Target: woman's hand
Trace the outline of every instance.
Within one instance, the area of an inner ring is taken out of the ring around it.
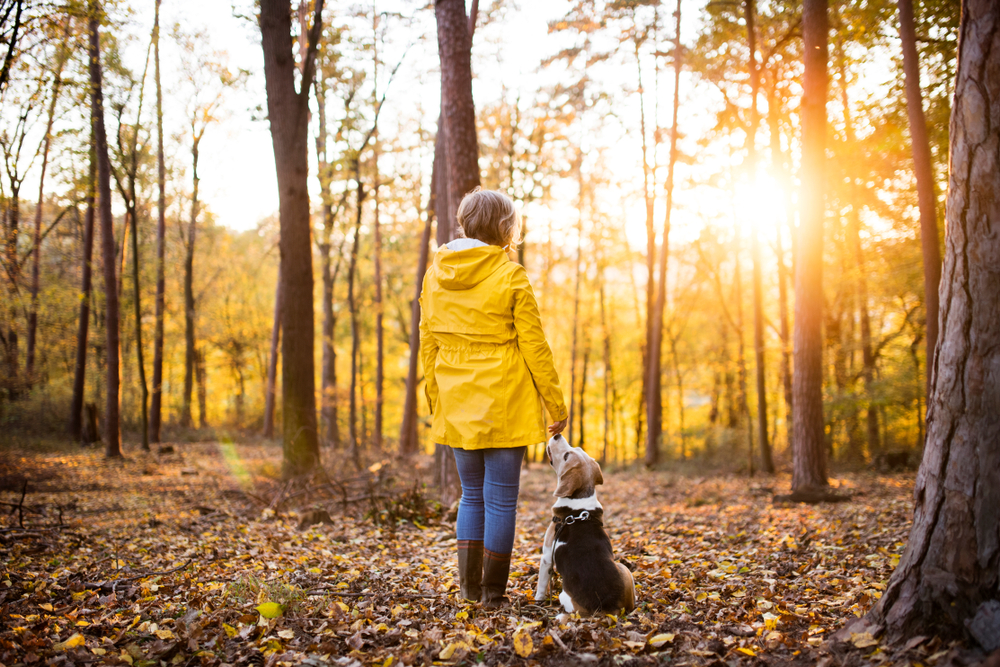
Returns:
[[[562,419],[564,420],[554,422],[548,426],[548,432],[553,436],[562,433],[565,428],[567,424],[568,419]]]

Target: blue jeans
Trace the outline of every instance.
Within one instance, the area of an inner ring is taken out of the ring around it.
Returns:
[[[515,523],[521,466],[526,448],[522,447],[473,450],[453,449],[463,491],[457,518],[457,540],[483,540],[484,548],[497,554],[511,554],[515,531]]]

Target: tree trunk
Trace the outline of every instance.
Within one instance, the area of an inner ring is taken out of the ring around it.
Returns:
[[[381,229],[379,218],[379,183],[377,143],[377,132],[376,134],[376,145],[373,149],[374,178],[373,201],[373,214],[374,295],[376,342],[375,405],[373,444],[376,451],[382,451],[383,414],[384,352],[383,310],[382,287],[382,269],[381,265],[382,245]]]
[[[49,107],[42,152],[42,160],[40,169],[38,198],[35,213],[35,221],[32,270],[31,299],[28,320],[26,360],[26,379],[30,384],[34,380],[38,315],[38,306],[40,286],[40,272],[42,233],[42,217],[44,198],[44,185],[52,136],[52,127],[62,82],[62,71],[68,55],[67,41],[71,22],[67,16],[63,36],[63,44],[57,50],[51,101]]]
[[[639,104],[643,175],[643,190],[645,209],[646,237],[646,281],[645,335],[642,358],[642,394],[640,412],[644,403],[646,419],[646,437],[644,459],[646,465],[651,467],[658,459],[662,425],[662,414],[659,357],[654,346],[655,329],[656,241],[654,214],[655,200],[655,174],[649,164],[645,112],[641,91],[643,86],[639,45],[636,41],[635,54],[640,95]],[[659,133],[658,122],[654,122],[654,135]],[[641,420],[637,430],[637,440],[641,427]]]
[[[166,206],[165,185],[165,166],[163,140],[162,92],[160,72],[159,29],[159,18],[160,0],[155,0],[154,31],[154,59],[156,94],[157,136],[157,160],[158,214],[157,226],[155,311],[154,352],[152,375],[152,394],[150,410],[149,439],[152,443],[160,443],[162,416],[162,398],[165,292],[165,210]]]
[[[475,110],[472,92],[471,49],[478,0],[473,0],[471,21],[466,15],[464,0],[435,0],[435,10],[441,78],[441,114],[443,122],[439,123],[439,131],[444,128],[443,154],[444,162],[441,166],[439,182],[443,192],[438,193],[438,241],[448,242],[455,236],[457,210],[462,198],[481,183],[478,162],[478,143],[475,124]],[[458,494],[458,477],[453,455],[449,448],[437,444],[436,452],[443,502],[447,503]],[[441,229],[442,220],[446,221],[444,234]],[[441,214],[447,209],[447,217]]]
[[[323,0],[316,0],[313,22],[309,35],[300,91],[295,91],[295,63],[291,33],[291,0],[262,0],[260,18],[268,110],[279,192],[280,244],[280,279],[283,285],[282,322],[283,331],[282,352],[283,475],[288,478],[313,472],[319,465],[318,431],[316,422],[312,250],[308,182],[308,99],[315,69],[315,55],[320,36]]]
[[[184,275],[185,329],[185,366],[181,423],[182,427],[189,428],[193,427],[192,410],[192,394],[194,386],[196,357],[195,324],[195,302],[193,286],[193,267],[197,234],[197,219],[199,211],[198,189],[200,180],[198,174],[200,134],[193,131],[192,136],[193,142],[191,151],[192,159],[192,195],[189,227],[185,245]],[[194,129],[194,120],[192,120],[192,130]]]
[[[755,473],[754,452],[753,421],[750,411],[748,401],[747,372],[744,337],[745,326],[743,312],[742,271],[740,257],[740,240],[737,235],[735,251],[734,288],[737,312],[736,316],[735,331],[737,338],[737,363],[739,398],[739,413],[744,420],[747,434],[748,473],[751,477]]]
[[[1000,5],[990,0],[973,0],[963,3],[955,93],[950,128],[950,176],[947,205],[945,262],[939,302],[944,304],[929,405],[926,449],[916,482],[914,519],[906,549],[882,597],[866,617],[841,631],[883,631],[890,642],[920,634],[954,636],[969,634],[988,652],[1000,648],[996,623],[998,582],[1000,575],[1000,542],[997,530],[1000,501],[1000,403],[1000,278],[1000,237],[995,233],[1000,219],[995,193],[1000,192],[1000,128],[995,121],[1000,112],[996,73],[1000,67]],[[987,622],[992,607],[994,621]]]
[[[199,412],[199,428],[204,429],[208,428],[209,424],[207,418],[207,387],[206,364],[204,349],[198,348],[195,354],[195,371]]]
[[[142,318],[140,296],[141,291],[139,276],[139,256],[137,236],[137,214],[135,203],[133,186],[132,210],[129,214],[132,232],[132,239],[131,243],[133,256],[132,271],[133,284],[135,293],[133,301],[134,305],[135,333],[137,363],[140,387],[141,413],[141,440],[143,450],[149,451],[148,416],[148,387],[146,379],[142,341]]]
[[[438,135],[435,141],[435,158],[432,168],[429,202],[425,213],[426,217],[421,237],[415,283],[414,296],[411,306],[411,320],[409,342],[409,354],[407,378],[405,388],[404,410],[400,433],[400,441],[399,450],[401,455],[408,456],[419,452],[419,442],[417,426],[417,376],[420,344],[419,327],[421,314],[419,301],[429,257],[429,246],[432,223],[435,217],[437,205],[436,193],[438,182],[441,178],[437,157],[442,140],[439,115],[439,124]]]
[[[442,113],[446,130],[445,152],[447,159],[447,168],[449,220],[454,220],[460,202],[464,195],[481,184],[478,163],[478,145],[475,123],[475,111],[472,92],[471,53],[471,34],[463,0],[436,0],[435,7],[442,85]]]
[[[578,421],[579,427],[578,442],[578,446],[582,448],[585,443],[584,418],[585,414],[585,396],[587,381],[587,373],[590,351],[590,343],[589,338],[585,337],[584,342],[584,349],[582,363],[581,379],[579,393],[579,402]]]
[[[802,179],[799,236],[795,269],[795,289],[793,407],[793,468],[792,493],[827,486],[827,476],[822,397],[822,314],[823,304],[822,281],[823,221],[825,210],[823,174],[826,124],[828,19],[827,14],[827,0],[804,0],[803,11],[804,67],[802,104]]]
[[[580,327],[579,319],[582,255],[583,215],[584,186],[581,169],[582,155],[578,155],[574,166],[578,181],[578,209],[577,242],[575,265],[575,273],[570,366],[571,370],[569,391],[571,400],[568,415],[567,443],[573,444],[574,420],[577,410],[576,393],[578,338]]]
[[[360,471],[362,467],[360,452],[362,444],[358,429],[358,407],[357,403],[360,345],[359,318],[357,298],[355,289],[362,214],[362,207],[366,194],[360,178],[360,167],[356,157],[355,162],[356,196],[356,217],[348,275],[348,300],[350,312],[352,341],[351,352],[351,373],[349,407],[349,425],[351,441],[351,455],[356,468]]]
[[[790,437],[793,406],[791,355],[792,350],[788,307],[788,268],[786,264],[783,244],[782,225],[776,225],[776,236],[777,272],[779,297],[779,321],[781,344],[781,378],[785,408],[785,424],[787,445],[792,441]],[[790,180],[788,176],[788,167],[781,146],[777,98],[773,85],[769,90],[768,107],[769,144],[773,168],[780,173],[781,182],[787,195],[783,207],[783,225],[792,231],[792,212],[790,200]]]
[[[279,277],[276,285],[274,315],[268,362],[268,367],[265,391],[265,403],[263,427],[263,437],[270,439],[274,437],[274,420],[277,370],[281,332],[281,322],[282,286],[279,267]]]
[[[87,184],[86,209],[84,222],[82,256],[82,279],[80,293],[80,312],[78,324],[76,357],[74,374],[73,393],[70,412],[69,432],[72,439],[77,442],[81,441],[83,434],[83,415],[90,309],[92,291],[92,255],[94,235],[95,197],[94,189],[96,185],[97,161],[94,146],[94,130],[95,118],[92,114],[92,129],[90,147],[90,164]]]
[[[319,246],[321,261],[323,321],[322,325],[321,418],[322,440],[337,449],[341,446],[338,419],[335,334],[336,326],[336,315],[333,302],[337,275],[341,264],[341,255],[339,251],[336,270],[332,269],[331,256],[334,219],[330,186],[332,178],[331,168],[327,155],[328,136],[326,118],[326,90],[322,72],[315,82],[318,114],[318,128],[316,147],[323,216],[322,240]]]
[[[121,435],[119,425],[120,399],[120,360],[118,287],[116,272],[116,252],[111,205],[110,170],[107,137],[104,119],[99,29],[100,19],[103,13],[98,0],[89,0],[90,77],[92,110],[94,120],[95,150],[98,164],[97,173],[97,193],[101,226],[106,308],[105,326],[106,332],[106,387],[105,432],[106,453],[107,457],[121,457]]]
[[[647,401],[647,412],[662,400],[659,396],[662,372],[662,346],[667,285],[667,272],[668,264],[675,171],[678,154],[677,145],[678,135],[679,89],[682,55],[680,38],[681,18],[681,2],[679,0],[674,14],[676,21],[674,45],[674,93],[667,178],[665,187],[666,193],[666,208],[659,261],[659,271],[660,277],[655,308],[653,315],[652,335],[647,374],[647,388],[655,387],[658,395]],[[659,456],[659,446],[655,442],[652,447],[647,444],[645,466],[652,466],[657,463]],[[659,405],[657,417],[658,422],[657,430],[662,432],[662,405]]]
[[[927,377],[925,382],[928,392],[932,381],[933,357],[937,342],[939,322],[939,310],[938,287],[941,276],[941,261],[936,212],[936,199],[930,149],[923,109],[912,0],[897,0],[899,9],[899,29],[903,53],[904,75],[911,143],[914,162],[914,171],[917,183],[922,253],[923,257],[926,322]]]

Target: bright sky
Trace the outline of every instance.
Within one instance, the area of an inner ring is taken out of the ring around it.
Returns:
[[[257,106],[264,103],[264,87],[258,29],[249,19],[236,17],[231,3],[196,0],[164,0],[161,11],[165,38],[176,20],[189,32],[204,26],[209,33],[212,48],[226,51],[232,68],[244,68],[254,73],[244,90],[226,94],[225,122],[209,127],[202,144],[200,169],[202,198],[223,224],[238,229],[247,229],[276,211],[278,202],[269,131],[266,122],[251,119]],[[509,4],[501,20],[477,29],[473,51],[475,75],[474,96],[478,105],[499,98],[504,87],[531,95],[546,75],[537,73],[540,61],[570,43],[570,35],[548,34],[547,21],[563,16],[571,4],[565,0],[534,0],[524,5]],[[378,9],[416,17],[412,28],[390,24],[389,43],[382,57],[389,70],[408,46],[403,64],[392,83],[382,118],[387,127],[421,115],[424,127],[432,127],[437,114],[439,79],[433,12],[407,0],[381,0]],[[183,106],[186,100],[181,87],[170,84],[179,80],[177,46],[166,37],[161,45],[168,131],[184,128]],[[637,136],[626,137],[604,157],[610,170],[636,188],[641,181]],[[623,95],[619,118],[608,123],[609,144],[616,144],[612,136],[623,132],[621,125],[638,126],[638,108],[632,96]],[[629,240],[638,247],[644,243],[644,210],[640,199],[627,206]],[[672,81],[665,75],[661,80],[661,124],[667,125]],[[564,204],[547,213],[565,219],[574,218],[575,192],[567,191]],[[146,46],[145,39],[137,39],[130,45],[128,57],[140,72]],[[686,41],[694,38],[699,11],[690,3],[685,16]],[[147,9],[135,10],[134,24],[152,26],[152,1]],[[623,78],[623,85],[634,87],[632,67]],[[236,0],[236,11],[249,14],[247,3]],[[174,157],[178,164],[188,164],[189,156],[183,152]],[[683,228],[684,211],[680,211],[674,221]],[[370,12],[370,4],[355,6],[359,11]],[[687,120],[693,131],[700,122]],[[692,85],[686,75],[681,86]],[[663,212],[657,211],[658,226]]]

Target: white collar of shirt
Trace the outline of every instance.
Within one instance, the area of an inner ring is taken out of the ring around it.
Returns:
[[[472,238],[458,238],[446,244],[446,247],[453,251],[457,251],[466,250],[478,247],[484,247],[489,245],[479,240]]]

